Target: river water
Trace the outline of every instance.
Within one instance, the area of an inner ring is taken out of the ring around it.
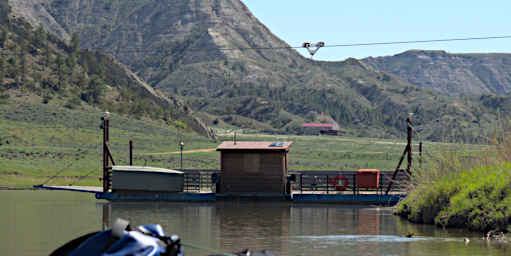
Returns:
[[[415,225],[392,215],[389,208],[346,206],[327,204],[302,204],[255,202],[179,203],[153,202],[139,202],[111,203],[94,199],[93,195],[74,192],[46,191],[0,191],[0,201],[3,206],[0,212],[0,245],[1,255],[47,255],[54,249],[75,237],[109,226],[118,217],[130,220],[132,225],[161,224],[168,233],[177,234],[187,243],[218,251],[231,252],[246,248],[259,250],[268,249],[280,255],[466,255],[511,255],[511,247],[505,244],[483,241],[480,234],[466,232],[459,230],[446,230],[427,225]],[[185,255],[206,255],[211,254],[206,251],[185,247]],[[467,237],[472,241],[467,244],[462,240]],[[411,239],[404,236],[410,233],[415,234]]]

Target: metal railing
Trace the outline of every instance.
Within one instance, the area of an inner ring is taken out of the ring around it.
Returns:
[[[201,193],[214,193],[216,190],[216,183],[213,176],[219,173],[217,170],[180,170],[184,172],[184,192]]]
[[[294,181],[290,181],[290,185],[292,193],[324,193],[328,194],[359,193],[370,192],[375,193],[384,193],[384,191],[392,179],[392,172],[380,172],[378,187],[372,187],[357,186],[357,171],[303,171],[293,170],[288,173],[294,176]],[[184,191],[194,193],[216,193],[217,181],[221,175],[219,170],[180,170],[184,172]],[[409,183],[409,177],[404,171],[399,173],[394,180],[394,185],[391,192],[403,192],[407,190]]]
[[[360,185],[357,181],[358,176],[356,171],[291,171],[290,174],[295,174],[295,181],[291,183],[291,188],[294,193],[322,193],[331,194],[351,193],[355,194],[363,192],[370,192],[383,193],[384,189],[388,186],[392,178],[392,172],[380,172],[379,181],[377,186],[370,186]],[[394,183],[393,192],[405,192],[409,183],[409,178],[405,173],[400,173],[395,178]]]

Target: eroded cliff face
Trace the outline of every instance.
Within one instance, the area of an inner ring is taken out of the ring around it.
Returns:
[[[248,51],[240,51],[235,49],[257,47],[282,47],[288,45],[275,36],[262,24],[258,21],[241,1],[235,0],[180,0],[166,1],[144,0],[131,1],[77,0],[70,1],[54,0],[11,0],[14,11],[24,16],[35,26],[42,22],[49,30],[67,40],[71,34],[76,32],[80,35],[82,48],[98,49],[111,53],[123,63],[139,72],[144,71],[147,80],[151,80],[151,75],[157,71],[143,70],[147,66],[157,67],[193,64],[194,63],[221,60],[256,60],[256,62],[268,62],[277,61],[282,64],[289,64],[292,59],[296,61],[303,58],[293,50],[269,51],[260,50]],[[141,62],[149,62],[145,65],[140,65]]]
[[[71,38],[67,31],[57,22],[52,14],[47,11],[46,7],[53,0],[9,0],[9,4],[12,8],[12,12],[17,15],[21,16],[34,27],[37,27],[44,24],[45,29],[50,32],[58,36],[62,39],[67,41]]]
[[[237,83],[270,84],[277,86],[286,86],[297,83],[296,74],[311,69],[309,62],[292,49],[272,50],[259,49],[251,50],[246,48],[284,47],[289,46],[273,34],[238,0],[141,0],[133,1],[111,0],[9,0],[14,12],[23,16],[35,26],[42,24],[49,30],[67,41],[74,32],[80,35],[82,48],[97,49],[110,53],[148,82],[151,86],[169,91],[176,91],[184,84],[188,87],[206,87],[213,90],[226,81],[233,80]],[[391,73],[416,86],[435,90],[451,96],[472,95],[487,93],[506,94],[511,91],[511,55],[501,54],[451,54],[441,51],[429,51],[413,50],[398,55],[363,59],[373,69]],[[308,86],[319,83],[328,84],[339,84],[338,79],[316,70],[309,78]],[[190,72],[201,76],[188,76]]]
[[[511,90],[511,54],[450,54],[444,51],[432,51],[414,50],[391,56],[372,58],[367,58],[363,60],[374,68],[390,73],[394,74],[407,81],[420,87],[433,89],[442,93],[453,96],[466,95],[476,95],[488,93],[501,94],[508,94]]]
[[[471,68],[472,76],[464,69],[451,67],[450,56],[424,54],[419,57],[412,55],[387,68],[382,63],[393,62],[380,58],[363,60],[350,59],[340,62],[319,62],[306,59],[269,31],[247,8],[240,0],[29,0],[11,0],[11,4],[19,15],[31,17],[34,25],[44,23],[47,28],[64,39],[75,33],[81,37],[81,47],[109,53],[143,79],[151,87],[183,100],[197,112],[204,113],[213,120],[222,120],[236,126],[258,130],[286,132],[296,132],[303,122],[335,121],[347,134],[366,136],[390,136],[400,134],[404,128],[404,118],[411,112],[415,113],[416,123],[424,123],[429,130],[422,135],[439,140],[436,120],[445,120],[445,131],[452,131],[454,126],[460,129],[486,129],[473,122],[474,112],[489,112],[476,100],[461,103],[431,90],[425,90],[412,85],[426,77],[431,84],[423,83],[418,85],[454,95],[467,91],[472,93],[492,91],[485,81],[464,89],[457,86],[479,78],[482,82],[482,71],[477,74]],[[483,121],[491,123],[495,116],[490,113]],[[442,66],[441,71],[424,68]],[[478,63],[484,67],[489,65]]]

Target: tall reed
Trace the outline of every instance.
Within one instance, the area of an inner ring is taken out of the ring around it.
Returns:
[[[398,204],[395,213],[415,222],[435,224],[448,227],[458,227],[485,232],[496,230],[507,232],[511,231],[511,136],[494,137],[484,150],[477,152],[462,149],[452,150],[442,150],[435,153],[427,154],[427,160],[423,168],[415,169],[412,176],[410,190],[408,197]]]

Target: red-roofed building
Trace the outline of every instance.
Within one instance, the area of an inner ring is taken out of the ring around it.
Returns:
[[[220,193],[233,194],[239,193],[284,194],[288,172],[288,153],[292,142],[268,142],[226,141],[217,147],[217,151],[221,152],[221,166]]]
[[[339,135],[339,131],[336,129],[334,129],[334,124],[326,123],[303,123],[301,127],[302,127],[302,130],[303,134],[314,135],[324,134],[331,135]]]

